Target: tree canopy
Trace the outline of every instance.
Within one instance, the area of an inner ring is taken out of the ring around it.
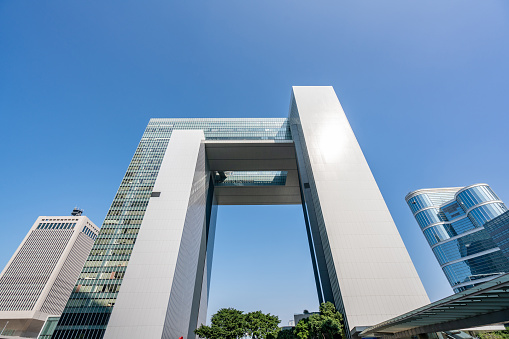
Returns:
[[[307,318],[301,319],[293,330],[282,330],[277,326],[280,322],[279,318],[275,315],[265,314],[260,311],[246,313],[232,308],[225,308],[221,309],[211,317],[211,326],[202,325],[194,331],[200,338],[211,339],[237,339],[245,336],[249,336],[254,339],[340,339],[345,338],[343,322],[343,318],[332,303],[327,302],[320,305],[320,313],[311,315]],[[488,339],[505,339],[503,338],[485,338]]]
[[[338,312],[333,304],[329,302],[320,304],[320,314],[313,314],[307,318],[301,319],[296,326],[295,331],[296,338],[303,339],[313,338],[326,339],[344,338],[344,332],[343,319],[342,314]]]
[[[295,335],[295,330],[293,329],[282,329],[282,330],[278,332],[277,339],[297,339],[297,337]]]
[[[255,339],[274,339],[278,337],[279,327],[280,320],[276,315],[265,314],[260,311],[251,312],[246,314],[233,308],[223,308],[211,317],[211,326],[202,325],[194,331],[200,338],[213,339],[236,339],[248,335]]]
[[[279,329],[278,325],[280,322],[279,318],[275,315],[265,314],[260,311],[251,312],[246,314],[247,334],[254,339],[265,339],[269,336],[275,338]]]
[[[202,325],[194,331],[200,338],[215,339],[236,339],[244,336],[246,332],[246,323],[245,316],[242,311],[237,310],[233,308],[223,308],[211,317],[211,326]]]
[[[481,339],[509,339],[509,331],[507,330],[503,331],[499,331],[487,332],[483,332],[477,333],[477,336]]]

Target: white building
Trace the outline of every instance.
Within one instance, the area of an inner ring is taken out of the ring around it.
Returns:
[[[99,230],[86,216],[74,215],[70,216],[39,216],[36,221],[0,275],[0,336],[7,336],[36,337],[45,321],[49,315],[60,315],[64,308],[87,258]]]
[[[219,205],[269,205],[302,204],[310,254],[319,302],[331,301],[344,316],[348,336],[358,328],[376,324],[429,303],[426,293],[333,88],[327,87],[293,87],[288,118],[189,118],[185,119],[165,118],[151,119],[136,150],[107,215],[95,246],[91,252],[83,273],[55,331],[53,339],[73,339],[81,336],[88,339],[195,338],[194,329],[205,323],[214,245],[216,212]]]

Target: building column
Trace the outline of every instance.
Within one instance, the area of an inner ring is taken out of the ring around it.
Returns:
[[[204,285],[208,284],[205,270],[209,228],[215,221],[210,218],[212,199],[209,194],[209,189],[212,185],[206,159],[203,130],[177,130],[172,132],[136,242],[104,337],[105,339],[148,338],[194,338],[193,331],[201,320],[205,320],[206,302],[208,290]]]
[[[308,212],[322,293],[325,301],[332,301],[345,316],[347,336],[355,326],[370,326],[427,304],[429,300],[354,134],[332,86],[318,87],[293,87],[290,111],[290,125],[295,144],[304,202]]]

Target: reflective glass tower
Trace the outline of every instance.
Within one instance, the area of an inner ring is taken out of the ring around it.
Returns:
[[[484,226],[489,233],[496,244],[509,260],[509,211],[508,211],[486,223]]]
[[[423,189],[412,192],[406,196],[406,200],[431,248],[455,293],[460,292],[473,286],[509,272],[509,262],[485,226],[488,222],[506,212],[507,208],[487,184],[477,184],[466,187]]]
[[[64,339],[189,338],[195,338],[193,330],[205,322],[214,244],[216,212],[219,205],[298,204],[302,206],[318,299],[333,302],[344,315],[347,328],[372,325],[427,304],[429,300],[341,106],[332,87],[293,87],[288,118],[228,119],[151,119],[133,156],[83,270],[52,338]]]

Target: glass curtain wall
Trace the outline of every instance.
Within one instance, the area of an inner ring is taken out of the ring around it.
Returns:
[[[406,198],[407,202],[423,233],[455,293],[460,292],[473,286],[502,274],[509,272],[509,262],[484,226],[489,221],[506,212],[507,208],[489,186],[485,184],[476,184],[465,188],[425,189],[409,193]]]

